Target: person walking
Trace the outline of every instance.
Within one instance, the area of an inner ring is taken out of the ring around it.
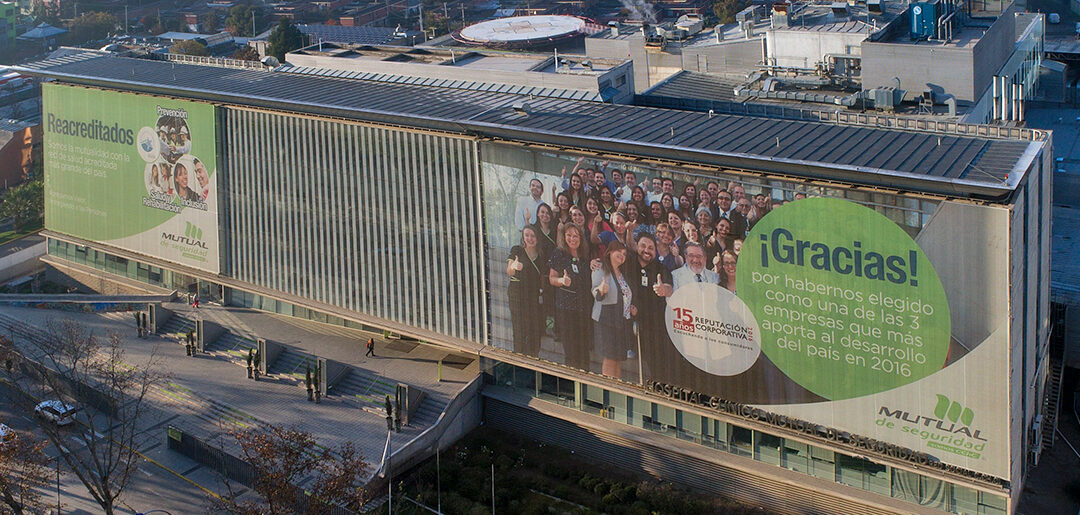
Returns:
[[[137,335],[140,339],[142,336],[142,327],[141,318],[138,312],[135,312],[134,315],[136,322]]]
[[[373,338],[369,338],[366,344],[366,349],[365,357],[368,356],[376,357],[374,352],[375,344]]]
[[[192,305],[193,309],[197,310],[199,306],[199,297],[197,292],[193,294],[193,296]]]

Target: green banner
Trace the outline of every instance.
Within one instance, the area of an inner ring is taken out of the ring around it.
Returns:
[[[831,198],[809,198],[781,206],[764,217],[748,235],[739,260],[738,279],[742,300],[750,307],[761,330],[762,350],[787,376],[814,393],[833,400],[864,396],[911,383],[943,368],[950,346],[950,315],[944,289],[927,257],[911,237],[892,221],[873,210],[848,201]]]
[[[148,96],[47,83],[43,88],[43,108],[46,208],[46,227],[51,230],[153,256],[215,273],[219,271],[218,253],[215,113],[213,105]]]

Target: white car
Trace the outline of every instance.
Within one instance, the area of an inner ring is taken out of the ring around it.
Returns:
[[[60,426],[68,425],[75,421],[74,416],[76,409],[74,406],[68,405],[56,400],[47,400],[38,404],[34,409],[36,415],[48,421]]]
[[[17,435],[14,430],[4,424],[0,423],[0,448],[14,441]]]

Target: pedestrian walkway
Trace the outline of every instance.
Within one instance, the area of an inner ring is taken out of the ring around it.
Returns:
[[[216,439],[228,431],[274,424],[311,432],[322,446],[335,447],[351,441],[374,467],[379,464],[386,438],[386,423],[382,400],[401,382],[428,393],[409,426],[393,437],[398,449],[430,427],[453,396],[479,373],[477,359],[453,354],[430,346],[376,338],[376,358],[364,357],[364,342],[374,334],[249,310],[206,306],[194,310],[182,304],[168,304],[175,314],[162,329],[161,335],[138,339],[134,319],[129,312],[95,314],[0,306],[0,326],[19,326],[17,333],[45,327],[56,320],[73,320],[100,335],[118,333],[131,362],[142,361],[156,353],[170,379],[150,395],[155,402],[175,407],[185,414],[169,424]],[[292,347],[292,354],[320,356],[341,362],[353,368],[319,405],[308,401],[303,384],[303,364],[288,356],[271,368],[268,380],[256,381],[247,378],[246,355],[259,336]],[[207,347],[207,352],[188,358],[184,346],[177,343],[181,335],[194,328],[197,316],[217,322],[230,331]],[[442,367],[443,381],[437,379],[440,359],[452,365]]]

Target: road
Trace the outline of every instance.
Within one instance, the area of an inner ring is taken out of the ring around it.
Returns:
[[[144,459],[124,490],[118,508],[118,513],[133,513],[154,510],[166,510],[174,514],[204,512],[209,504],[210,494],[195,483],[203,483],[213,490],[221,490],[219,483],[214,476],[196,463],[167,450],[165,444],[165,425],[179,414],[158,411],[146,418],[148,423],[138,428],[146,437],[137,451],[150,460]],[[45,502],[55,510],[58,495],[62,514],[96,514],[102,511],[79,480],[62,466],[59,481],[59,494],[55,483],[42,492]],[[21,435],[41,434],[38,428],[39,421],[31,412],[20,410],[17,395],[8,383],[0,383],[0,420]],[[84,428],[76,423],[63,430],[67,433],[63,444],[71,453],[86,449]],[[54,461],[59,452],[50,444],[45,452]],[[189,476],[199,471],[195,479],[177,477],[187,472]]]

